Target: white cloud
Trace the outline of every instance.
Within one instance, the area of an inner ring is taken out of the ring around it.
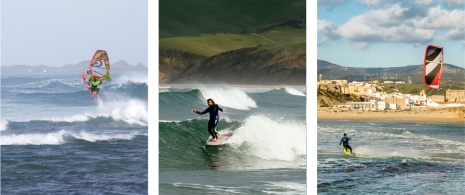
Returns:
[[[382,4],[384,2],[381,0],[359,0],[360,3],[366,6],[378,6]]]
[[[331,10],[336,7],[344,4],[347,3],[347,0],[318,0],[317,5],[318,6],[322,7],[326,7],[326,9],[330,11]]]
[[[416,19],[412,19],[413,24],[417,27],[421,28],[444,29],[454,29],[465,28],[465,11],[461,10],[455,10],[449,11],[441,9],[439,6],[437,6],[430,9],[427,16],[422,18]]]
[[[465,12],[462,10],[453,10],[449,11],[441,9],[439,6],[433,7],[428,10],[419,10],[418,7],[407,7],[403,6],[399,3],[382,8],[370,10],[365,13],[351,18],[344,24],[332,32],[353,41],[363,43],[354,46],[354,49],[363,49],[368,43],[381,42],[398,42],[415,44],[429,42],[436,38],[438,30],[444,30],[448,33],[441,39],[448,40],[462,40],[465,38],[459,34],[464,31],[465,25]],[[428,1],[424,0],[421,3],[428,3]]]
[[[359,43],[358,43],[354,46],[353,47],[354,50],[363,50],[367,48],[369,44],[365,42],[361,42]]]
[[[317,23],[317,34],[318,32],[320,36],[321,34],[321,40],[319,44],[324,44],[328,41],[332,40],[336,40],[340,38],[338,34],[335,32],[335,28],[332,23],[332,22],[325,20],[318,20]]]
[[[461,41],[465,42],[465,29],[463,28],[459,29],[454,29],[449,31],[443,36],[439,38],[439,40],[446,41]]]
[[[434,30],[417,29],[405,20],[405,14],[409,9],[401,7],[400,4],[396,4],[382,9],[378,9],[369,11],[364,14],[351,18],[348,22],[341,26],[337,31],[341,36],[357,42],[423,42],[431,39],[434,34]]]
[[[416,4],[425,6],[426,5],[432,5],[434,2],[434,0],[416,0],[415,2]]]
[[[465,1],[463,0],[441,0],[441,2],[445,4],[447,7],[452,8],[462,7],[465,6]]]

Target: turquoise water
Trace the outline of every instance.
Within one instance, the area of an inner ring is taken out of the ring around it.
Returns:
[[[465,124],[434,124],[399,122],[363,122],[318,120],[318,177],[317,182],[319,194],[443,194],[462,194],[465,190],[463,183],[465,179]],[[344,132],[351,137],[350,145],[356,154],[355,156],[344,155],[340,146],[339,142]],[[356,171],[348,171],[349,167]]]

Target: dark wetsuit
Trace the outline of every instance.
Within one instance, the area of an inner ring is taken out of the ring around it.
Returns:
[[[197,114],[201,114],[202,115],[208,112],[210,114],[210,118],[208,124],[208,131],[212,137],[217,139],[218,137],[218,136],[215,129],[218,123],[219,117],[219,111],[223,111],[222,107],[221,109],[217,104],[213,104],[215,105],[210,106],[202,112],[198,111],[196,111]]]
[[[349,145],[348,141],[351,139],[347,137],[343,137],[340,142],[340,146],[341,144],[342,143],[344,147],[350,149],[350,150],[352,154],[352,149]]]

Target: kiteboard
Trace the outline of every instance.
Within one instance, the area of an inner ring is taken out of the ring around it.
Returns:
[[[207,143],[207,145],[212,146],[217,146],[224,145],[227,139],[228,140],[233,134],[233,132],[231,131],[227,131],[225,132],[219,132],[218,137],[219,141],[217,142],[216,142],[209,140]]]
[[[343,150],[344,154],[349,155],[355,155],[355,153],[351,153],[350,151],[351,150],[346,147],[344,147]]]
[[[82,73],[82,76],[84,83],[89,91],[96,100],[98,99],[97,94],[91,90],[91,88],[88,81],[87,82],[86,74],[84,73]]]

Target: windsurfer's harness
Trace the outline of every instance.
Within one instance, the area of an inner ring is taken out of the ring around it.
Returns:
[[[90,82],[93,87],[95,87],[99,85],[100,83],[101,85],[101,79],[97,79],[99,78],[95,79],[95,82],[94,79],[90,79]]]

